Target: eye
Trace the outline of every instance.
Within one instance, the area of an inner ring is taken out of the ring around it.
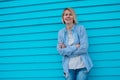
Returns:
[[[63,15],[65,16],[69,16],[67,15],[72,16],[72,14],[71,13],[67,14],[67,13]]]
[[[71,12],[69,15],[72,16]]]
[[[67,16],[69,14],[64,14],[64,16]]]

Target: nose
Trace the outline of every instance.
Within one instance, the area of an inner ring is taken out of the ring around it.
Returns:
[[[69,13],[67,16],[68,17],[70,17]]]

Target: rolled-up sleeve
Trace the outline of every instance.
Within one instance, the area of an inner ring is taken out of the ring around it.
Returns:
[[[75,50],[72,54],[73,55],[80,55],[88,52],[88,38],[86,30],[84,27],[85,26],[81,26],[79,37],[80,37],[80,47]]]
[[[58,34],[58,40],[57,49],[60,55],[65,56],[69,56],[77,49],[75,45],[71,46],[67,46],[66,48],[61,48],[58,46],[62,43],[64,43],[63,39],[64,41],[64,36],[62,31],[59,31]]]

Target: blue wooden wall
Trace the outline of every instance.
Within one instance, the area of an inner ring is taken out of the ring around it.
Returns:
[[[120,0],[0,0],[0,80],[64,80],[62,69],[61,58],[62,58],[58,53],[56,49],[57,39],[57,34],[59,29],[63,28],[63,24],[61,22],[61,15],[64,8],[68,7],[72,7],[76,12],[79,23],[85,26],[87,30],[90,45],[89,50],[90,57],[92,58],[94,64],[94,68],[92,70],[89,75],[89,80],[120,80]]]

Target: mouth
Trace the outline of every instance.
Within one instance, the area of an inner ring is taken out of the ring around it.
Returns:
[[[72,19],[69,18],[64,20],[69,21]]]

